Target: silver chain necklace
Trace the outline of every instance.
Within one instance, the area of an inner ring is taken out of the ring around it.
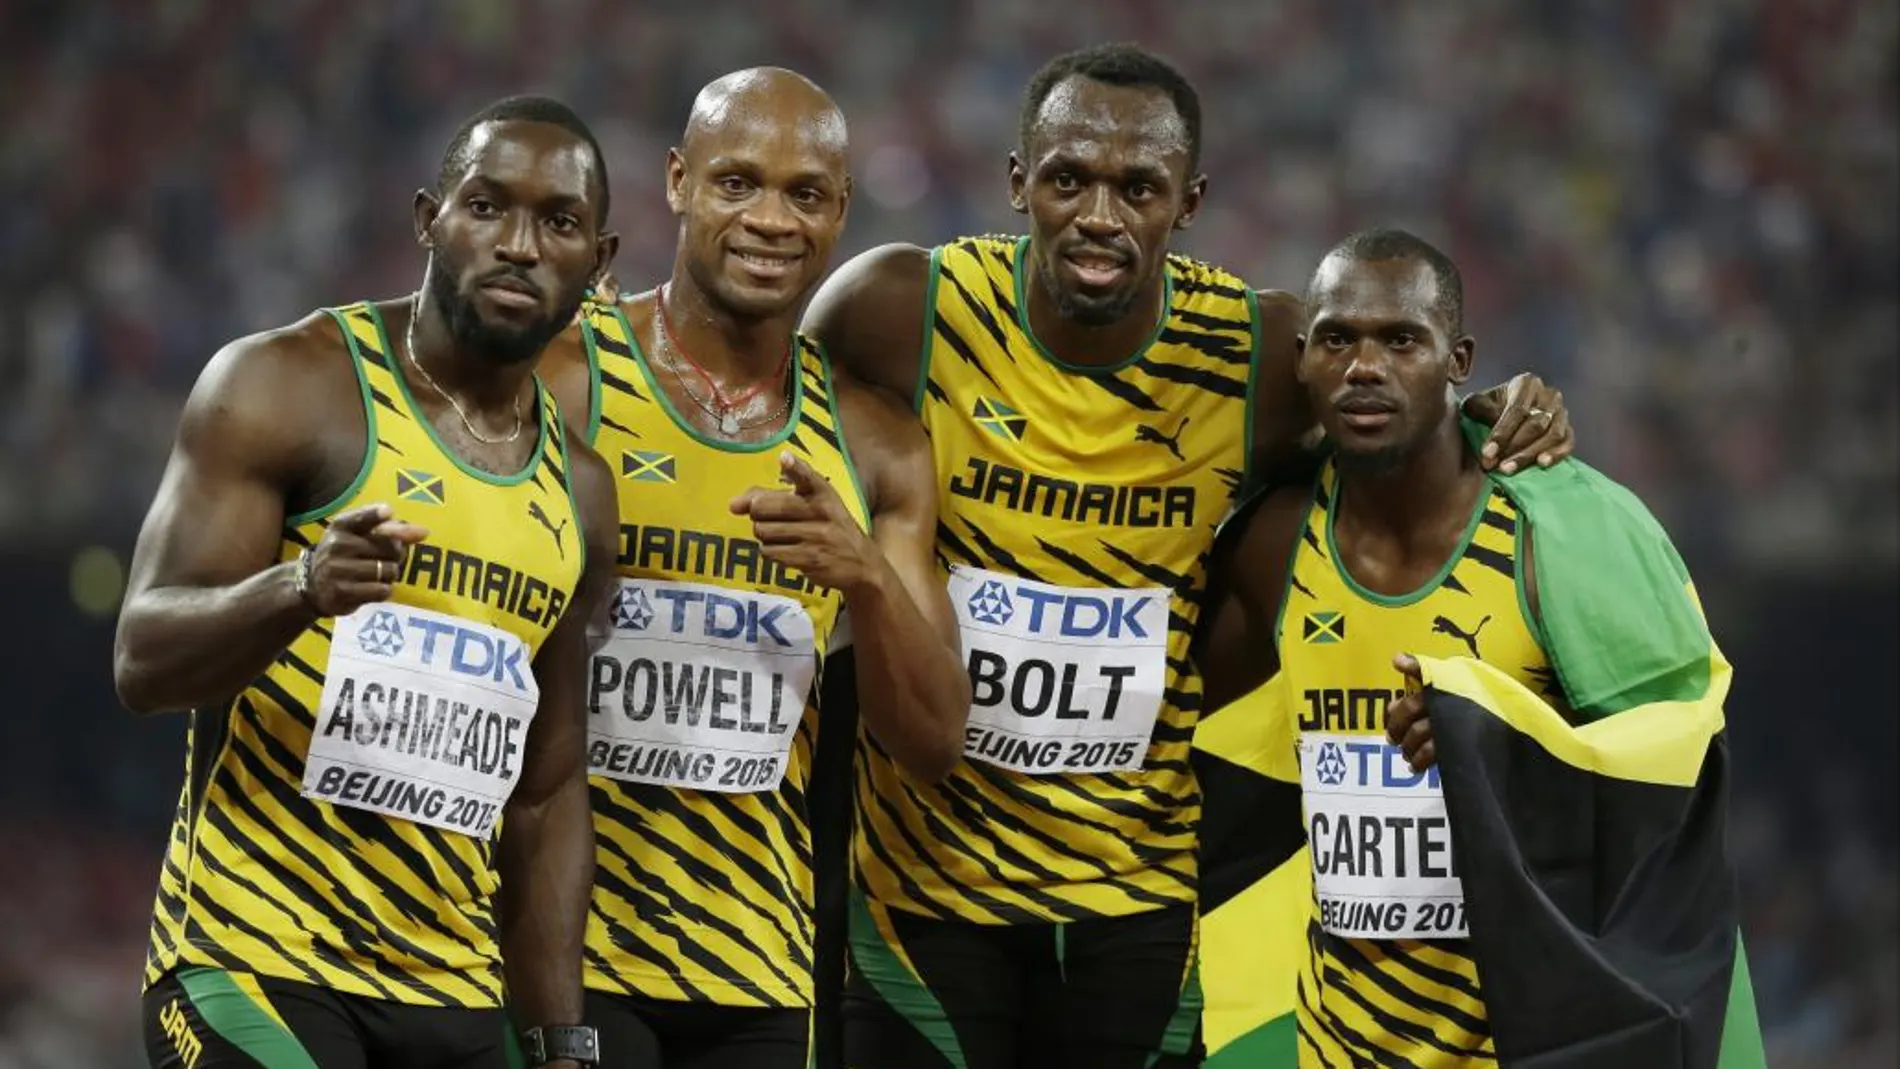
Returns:
[[[484,444],[495,445],[513,442],[519,437],[524,425],[521,401],[518,392],[514,402],[514,425],[511,433],[501,437],[487,437],[479,431],[454,396],[440,386],[420,363],[416,355],[415,330],[420,305],[418,300],[405,334],[405,347],[409,361],[429,385],[449,403],[458,416],[467,433],[477,441]]]
[[[661,338],[662,345],[667,351],[666,367],[680,385],[683,393],[708,417],[717,422],[719,432],[729,438],[745,430],[776,421],[784,416],[788,409],[790,394],[790,378],[786,380],[786,388],[780,391],[778,406],[759,416],[742,420],[731,411],[715,407],[709,399],[702,399],[694,390],[689,380],[680,370],[679,357],[674,351],[670,338]]]

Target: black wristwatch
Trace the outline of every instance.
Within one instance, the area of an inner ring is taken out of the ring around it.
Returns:
[[[538,1026],[524,1031],[521,1036],[525,1056],[530,1067],[538,1067],[559,1059],[571,1059],[587,1066],[599,1066],[599,1046],[596,1030],[591,1026],[576,1025],[572,1026]]]

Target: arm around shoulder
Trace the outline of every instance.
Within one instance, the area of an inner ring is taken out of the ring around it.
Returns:
[[[1195,657],[1203,678],[1206,710],[1210,713],[1250,693],[1273,676],[1279,668],[1276,627],[1288,580],[1288,569],[1305,517],[1311,489],[1303,486],[1287,486],[1263,493],[1241,506],[1220,533],[1208,576],[1209,604],[1195,644]]]
[[[962,662],[956,619],[936,566],[937,480],[929,442],[918,421],[889,396],[843,380],[838,389],[842,425],[869,499],[871,534],[882,564],[866,571],[871,580],[845,594],[853,619],[861,711],[868,729],[911,774],[930,782],[949,774],[960,758],[970,701],[969,678]]]
[[[862,382],[890,392],[908,404],[917,395],[928,321],[931,266],[931,251],[912,244],[894,243],[869,249],[841,265],[825,280],[806,310],[800,330],[819,341],[834,362]]]

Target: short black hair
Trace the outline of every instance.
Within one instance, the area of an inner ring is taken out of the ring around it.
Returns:
[[[1052,89],[1074,75],[1110,85],[1159,89],[1168,95],[1187,131],[1190,175],[1198,169],[1201,145],[1201,108],[1198,94],[1188,80],[1168,62],[1132,43],[1112,43],[1074,51],[1055,57],[1034,74],[1026,89],[1020,121],[1019,138],[1026,149],[1042,106]]]
[[[469,163],[470,142],[476,129],[487,123],[514,121],[546,123],[566,130],[586,143],[592,156],[592,178],[597,188],[599,208],[598,218],[599,228],[604,230],[610,207],[610,191],[604,155],[595,136],[584,120],[566,104],[549,97],[519,94],[499,100],[486,106],[463,122],[452,138],[442,158],[437,179],[437,194],[444,194]]]
[[[1428,242],[1405,230],[1393,228],[1376,228],[1353,234],[1328,251],[1321,264],[1335,257],[1362,262],[1415,260],[1425,263],[1434,275],[1437,293],[1435,309],[1450,326],[1453,340],[1463,334],[1463,291],[1461,274],[1450,257]],[[1319,274],[1317,269],[1307,289],[1306,306],[1312,308]]]

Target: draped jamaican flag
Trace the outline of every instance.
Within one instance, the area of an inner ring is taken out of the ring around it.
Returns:
[[[1273,744],[1286,738],[1273,722],[1285,706],[1275,700],[1273,683],[1203,719],[1196,731],[1193,760],[1202,790],[1200,977],[1204,1001],[1202,1037],[1207,1053],[1204,1069],[1280,1069],[1296,1065],[1294,1011],[1298,965],[1306,951],[1306,920],[1312,895],[1311,871],[1301,820],[1298,774],[1291,747]]]
[[[1479,971],[1501,1065],[1515,1069],[1755,1069],[1766,1064],[1739,932],[1739,907],[1725,839],[1729,757],[1722,710],[1731,670],[1710,636],[1686,569],[1660,526],[1634,494],[1575,460],[1501,480],[1529,524],[1544,645],[1569,708],[1567,715],[1502,672],[1470,658],[1420,659]],[[1293,987],[1310,890],[1303,851],[1288,850],[1285,790],[1298,779],[1288,742],[1289,708],[1273,683],[1205,719],[1195,739],[1207,814],[1202,972],[1208,1069],[1272,1069],[1294,1065]]]

